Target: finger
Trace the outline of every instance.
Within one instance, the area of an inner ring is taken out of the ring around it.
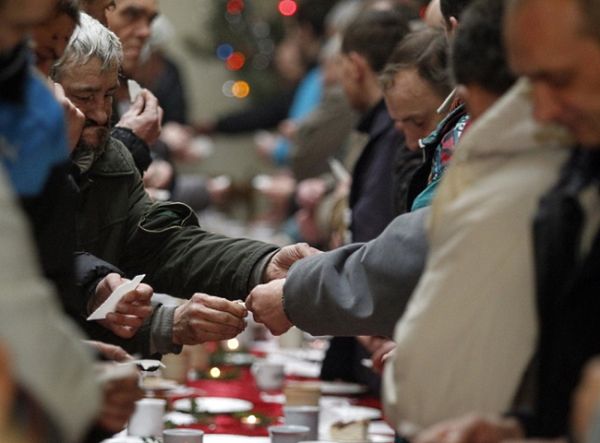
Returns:
[[[123,278],[118,274],[116,273],[109,273],[109,274],[105,276],[104,280],[108,286],[108,287],[111,291],[112,292],[113,291],[119,286],[125,282]]]
[[[63,99],[66,98],[65,91],[64,93],[64,88],[58,83],[54,83],[54,94],[57,101],[62,102]]]
[[[255,305],[254,307],[255,301],[255,296],[254,294],[259,291],[258,290],[259,286],[256,286],[250,293],[247,297],[245,303],[245,305],[248,311],[253,312],[255,309]]]
[[[126,303],[120,302],[117,306],[115,313],[135,317],[143,320],[147,318],[151,315],[153,311],[153,307],[150,305],[139,305],[135,303]]]
[[[133,114],[138,115],[142,112],[145,106],[145,97],[143,94],[143,90],[136,98],[129,109],[128,113],[129,112]]]
[[[216,297],[201,293],[193,294],[192,300],[197,303],[217,311],[228,313],[232,315],[240,318],[245,317],[247,312],[243,305],[236,303],[230,301],[220,297]]]
[[[146,284],[142,283],[136,288],[136,292],[138,293],[138,300],[150,300],[154,292],[152,287]]]
[[[147,89],[143,89],[143,90],[140,94],[144,99],[144,106],[143,113],[146,114],[158,115],[158,101],[156,97]]]
[[[152,308],[151,301],[151,297],[148,297],[148,295],[143,293],[139,293],[139,292],[135,290],[129,292],[123,296],[119,302],[118,306],[123,305],[132,306],[147,307]]]
[[[128,303],[137,302],[140,304],[149,304],[153,294],[153,289],[148,285],[144,284],[140,284],[137,288],[125,294],[121,300]]]
[[[111,313],[107,315],[106,320],[113,325],[118,326],[128,326],[138,328],[143,324],[143,320],[136,316],[132,315],[126,315],[118,313]]]
[[[133,328],[128,326],[114,325],[109,325],[108,328],[114,334],[119,337],[125,339],[129,339],[133,338],[136,334],[140,328]],[[115,358],[112,360],[119,361],[123,361],[120,359]]]
[[[162,107],[160,106],[158,106],[158,115],[159,129],[161,125],[161,122],[163,121],[164,111]]]
[[[203,331],[211,333],[215,333],[229,335],[237,335],[245,329],[245,324],[233,325],[218,323],[213,322],[204,320],[198,320],[190,325],[197,331]]]

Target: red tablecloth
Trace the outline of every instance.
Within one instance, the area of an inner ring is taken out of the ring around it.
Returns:
[[[283,405],[276,403],[267,403],[261,400],[259,391],[249,368],[241,368],[240,376],[234,379],[213,380],[207,379],[188,382],[191,387],[198,388],[205,392],[207,397],[224,397],[242,399],[252,402],[254,406],[251,412],[270,419],[269,425],[282,423]],[[207,424],[190,425],[191,428],[201,429],[207,433],[230,434],[253,436],[268,436],[267,426],[261,425],[252,426],[241,422],[238,417],[227,415],[217,415]],[[356,403],[365,406],[380,408],[380,403],[377,398],[361,396],[356,398]]]

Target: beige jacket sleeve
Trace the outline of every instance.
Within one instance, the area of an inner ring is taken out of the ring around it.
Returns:
[[[80,340],[81,334],[64,315],[51,287],[41,276],[30,239],[27,224],[10,194],[4,171],[0,169],[0,340],[9,352],[14,376],[18,384],[34,398],[55,424],[64,442],[76,442],[82,437],[99,409],[100,401],[100,388],[95,380],[91,357]]]
[[[536,321],[531,223],[539,198],[557,178],[559,168],[566,157],[566,152],[537,136],[538,128],[532,121],[529,103],[517,89],[477,122],[463,138],[434,201],[429,229],[430,252],[424,274],[395,330],[396,349],[394,358],[384,369],[384,391],[387,416],[401,433],[410,434],[417,429],[473,411],[494,413],[503,412],[510,406],[534,351],[536,338]]]

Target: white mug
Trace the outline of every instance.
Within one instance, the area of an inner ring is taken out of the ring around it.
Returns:
[[[272,426],[268,428],[270,437],[271,439],[271,443],[298,443],[306,438],[310,430],[307,426],[291,425],[279,425],[277,426]]]
[[[283,387],[284,377],[284,365],[280,363],[275,363],[264,361],[260,361],[252,364],[252,370],[257,386],[261,390],[279,390]]]
[[[169,429],[164,431],[163,432],[163,443],[203,443],[204,432],[200,430],[190,429]]]
[[[135,410],[129,421],[127,433],[131,436],[144,437],[159,437],[163,429],[163,417],[165,412],[166,400],[162,399],[149,398],[145,398],[136,402]]]
[[[319,416],[320,408],[317,406],[310,406],[307,405],[303,406],[288,406],[284,407],[285,423],[287,425],[297,425],[309,427],[309,431],[305,437],[309,440],[318,440],[319,424]]]

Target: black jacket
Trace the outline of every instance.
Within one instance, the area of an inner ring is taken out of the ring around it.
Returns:
[[[579,195],[583,189],[593,187],[597,190],[600,183],[600,153],[589,151],[576,151],[564,168],[559,182],[542,200],[535,219],[534,228],[537,301],[540,327],[538,351],[538,383],[535,409],[532,416],[524,421],[529,436],[554,437],[567,435],[572,397],[585,363],[600,352],[600,232],[596,232],[590,251],[583,253],[581,247],[582,229],[586,222],[585,214],[579,202]]]

